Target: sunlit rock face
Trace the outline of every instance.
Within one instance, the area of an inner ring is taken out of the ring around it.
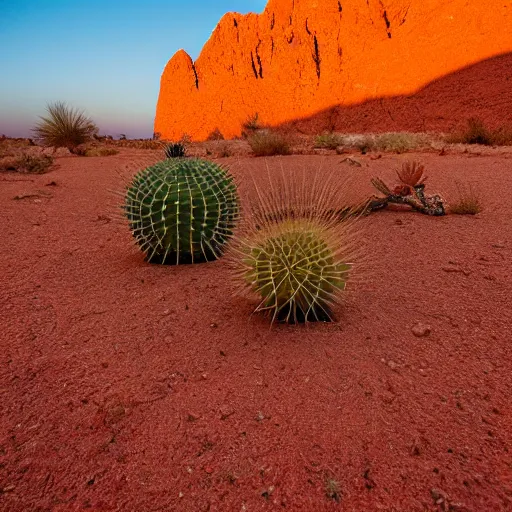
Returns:
[[[503,121],[512,100],[512,65],[509,53],[512,49],[512,2],[505,0],[270,0],[263,13],[243,15],[231,12],[223,16],[195,63],[184,50],[178,51],[167,64],[162,75],[154,128],[163,138],[176,139],[187,133],[194,140],[203,140],[217,128],[228,138],[241,135],[241,124],[257,112],[262,123],[274,126],[291,123],[304,132],[328,130],[352,131],[427,130],[446,130],[474,115],[478,115],[491,124]]]

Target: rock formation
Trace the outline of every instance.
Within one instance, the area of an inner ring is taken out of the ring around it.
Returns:
[[[275,126],[293,122],[304,131],[334,130],[361,131],[448,129],[477,113],[489,122],[512,121],[512,65],[508,53],[512,51],[512,1],[501,0],[269,0],[263,13],[242,15],[232,12],[223,16],[195,63],[184,50],[178,51],[167,64],[162,75],[154,128],[163,138],[176,139],[187,133],[194,140],[204,140],[216,127],[227,137],[240,136],[242,123],[257,112],[262,123]],[[498,56],[495,64],[489,64],[491,76],[482,76],[477,64]],[[452,76],[451,85],[434,87],[447,76]],[[444,89],[445,96],[439,97],[426,92]],[[462,73],[460,83],[456,73]]]

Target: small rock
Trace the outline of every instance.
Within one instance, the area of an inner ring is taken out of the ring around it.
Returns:
[[[424,337],[428,336],[431,332],[431,327],[428,325],[418,322],[412,328],[412,332],[414,336],[419,337]]]
[[[396,371],[399,369],[400,365],[397,363],[391,360],[390,359],[387,363],[387,365],[391,370]]]
[[[199,415],[193,412],[189,412],[187,415],[187,421],[192,422],[197,421],[200,417]]]
[[[265,419],[265,415],[260,411],[259,410],[255,418],[255,419],[260,422],[264,420]]]

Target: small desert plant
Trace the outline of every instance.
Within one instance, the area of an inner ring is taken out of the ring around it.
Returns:
[[[468,215],[476,215],[482,211],[480,196],[476,190],[469,184],[457,183],[458,195],[458,200],[450,205],[449,211],[453,214]]]
[[[207,140],[209,141],[224,140],[224,137],[219,128],[216,128],[208,135]]]
[[[288,138],[278,132],[267,130],[263,130],[255,133],[248,138],[249,145],[255,156],[289,155],[291,152],[290,144]]]
[[[320,135],[316,135],[314,143],[314,147],[317,148],[335,149],[343,143],[343,137],[335,133],[331,132]]]
[[[194,263],[216,259],[222,252],[225,244],[231,236],[239,213],[237,188],[230,173],[216,163],[200,159],[167,159],[141,171],[134,177],[125,194],[124,210],[137,243],[145,254],[148,262],[168,264]]]
[[[227,144],[222,144],[219,148],[218,155],[216,155],[220,158],[226,158],[232,156],[232,152]]]
[[[53,158],[47,155],[37,156],[24,154],[16,158],[5,159],[5,161],[0,163],[0,171],[9,171],[34,174],[43,174],[49,171],[49,169],[53,163]]]
[[[186,153],[186,149],[184,145],[180,142],[176,142],[178,143],[172,143],[168,144],[165,148],[165,154],[166,158],[170,159],[175,158],[180,158],[185,157]]]
[[[376,135],[374,141],[374,145],[377,150],[389,152],[402,153],[413,150],[418,148],[419,144],[418,136],[414,134],[405,132],[390,132]]]
[[[267,186],[262,187],[255,184],[255,200],[251,207],[251,214],[245,216],[231,252],[234,275],[242,291],[259,297],[259,303],[255,310],[269,313],[273,322],[277,320],[289,323],[332,320],[332,307],[339,301],[353,266],[353,258],[356,253],[352,228],[355,217],[346,216],[344,220],[340,219],[337,213],[343,193],[338,175],[333,173],[321,179],[305,172],[301,175],[271,177]]]
[[[81,111],[69,107],[64,103],[58,102],[47,106],[48,117],[40,117],[41,121],[33,129],[36,138],[42,145],[57,147],[66,147],[72,152],[77,146],[89,142],[98,131],[97,125]]]
[[[489,130],[481,119],[473,117],[473,118],[468,119],[465,130],[447,136],[446,140],[450,143],[476,144],[493,146],[496,145],[512,145],[512,128],[503,125],[495,130]]]
[[[326,478],[325,485],[325,491],[327,498],[331,499],[338,503],[340,502],[342,495],[340,485],[338,481],[332,478]]]
[[[259,115],[257,112],[253,115],[248,117],[242,124],[242,137],[246,138],[263,128],[259,120]]]

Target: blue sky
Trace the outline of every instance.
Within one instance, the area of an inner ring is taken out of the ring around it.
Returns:
[[[116,136],[123,132],[130,138],[151,137],[161,74],[166,63],[178,49],[183,48],[195,59],[223,14],[230,11],[262,13],[267,0],[136,0],[0,0],[0,134],[14,137],[31,136],[31,130],[40,115],[44,115],[46,104],[61,101],[83,110],[98,124],[101,133]]]

